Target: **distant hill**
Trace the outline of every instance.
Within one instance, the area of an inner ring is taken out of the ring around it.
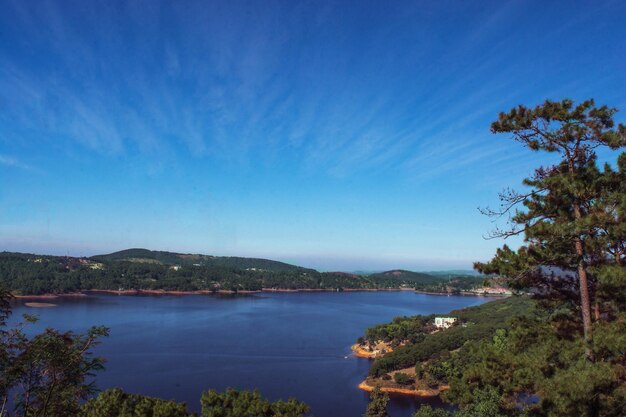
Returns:
[[[398,269],[377,273],[367,275],[366,278],[370,280],[373,285],[382,285],[390,287],[397,286],[401,286],[405,287],[409,286],[421,291],[440,293],[458,293],[462,291],[470,290],[478,286],[482,285],[483,277],[479,275],[445,274],[438,275],[422,272],[416,272]]]
[[[397,269],[399,270],[393,270],[371,274],[367,276],[372,280],[396,281],[400,283],[422,284],[423,285],[438,283],[442,281],[443,277],[438,277],[425,273]]]
[[[90,258],[95,261],[104,262],[125,261],[141,263],[156,263],[164,265],[191,265],[213,267],[220,267],[244,270],[253,269],[280,272],[293,272],[314,271],[305,268],[277,261],[259,258],[233,257],[216,256],[197,254],[186,254],[163,251],[155,251],[139,248],[133,248],[103,255],[97,255]]]
[[[472,270],[443,270],[441,271],[424,271],[423,273],[436,276],[443,276],[447,277],[452,276],[480,276],[481,274],[476,271]]]
[[[360,275],[342,272],[322,272],[268,259],[187,254],[135,248],[89,258],[64,256],[52,256],[20,253],[0,252],[0,286],[20,295],[59,294],[90,290],[135,291],[142,290],[229,292],[271,290],[302,290],[383,289],[413,289],[424,292],[457,293],[474,288],[482,283],[482,277],[454,276],[438,276],[398,269],[366,275]]]

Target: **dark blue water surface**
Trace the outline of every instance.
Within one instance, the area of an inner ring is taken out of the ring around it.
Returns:
[[[456,296],[432,296],[406,292],[283,293],[267,293],[249,296],[128,296],[100,295],[55,300],[56,308],[38,309],[25,307],[20,301],[15,305],[14,318],[25,312],[37,314],[41,317],[34,330],[50,327],[66,330],[83,331],[92,325],[110,326],[111,333],[97,349],[97,353],[107,358],[106,370],[97,376],[99,388],[120,387],[130,392],[187,402],[192,410],[198,410],[201,391],[211,388],[221,390],[230,387],[259,390],[265,396],[273,400],[295,397],[310,405],[312,414],[317,417],[360,417],[367,406],[368,395],[357,388],[358,383],[366,377],[371,361],[350,356],[350,347],[366,328],[375,324],[388,322],[396,316],[439,313],[484,302],[485,298]],[[420,401],[409,397],[393,396],[389,409],[392,417],[406,417],[412,415]]]

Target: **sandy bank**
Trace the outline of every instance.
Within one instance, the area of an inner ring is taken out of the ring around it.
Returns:
[[[56,304],[51,303],[35,302],[27,302],[23,304],[25,305],[25,306],[33,308],[47,308],[56,307]]]
[[[436,397],[449,388],[448,386],[442,386],[438,388],[434,389],[427,388],[423,389],[411,388],[404,388],[396,386],[388,386],[382,385],[377,382],[375,383],[369,380],[365,380],[358,385],[358,388],[363,390],[367,392],[371,392],[377,384],[382,392],[397,394],[414,396],[421,397]]]
[[[370,393],[376,386],[379,386],[382,392],[427,398],[439,396],[445,390],[449,389],[449,385],[440,385],[434,388],[428,386],[424,380],[416,377],[415,371],[415,367],[410,367],[390,372],[388,375],[392,379],[386,379],[369,377],[359,384],[357,387]],[[401,385],[396,383],[393,379],[396,373],[403,373],[414,379],[413,383],[409,385]]]
[[[374,359],[376,355],[374,353],[364,349],[358,344],[355,344],[351,346],[351,351],[352,349],[354,357],[365,358]]]
[[[374,359],[381,357],[386,353],[392,352],[393,348],[387,343],[379,341],[376,345],[368,349],[358,343],[351,346],[351,349],[355,357]]]

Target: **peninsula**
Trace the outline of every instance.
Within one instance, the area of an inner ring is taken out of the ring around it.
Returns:
[[[352,347],[355,356],[374,359],[367,378],[359,384],[359,388],[369,392],[378,385],[383,392],[424,397],[437,396],[449,389],[448,380],[450,369],[455,362],[461,361],[469,342],[475,343],[493,338],[499,329],[507,328],[510,320],[535,314],[534,301],[527,297],[520,296],[496,300],[477,306],[456,310],[443,314],[420,315],[409,317],[397,317],[390,323],[379,325],[366,329],[365,333]]]

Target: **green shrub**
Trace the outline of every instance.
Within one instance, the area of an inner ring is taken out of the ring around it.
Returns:
[[[394,374],[394,380],[397,384],[404,385],[409,385],[414,382],[414,379],[409,376],[408,374],[400,372],[398,372]]]

